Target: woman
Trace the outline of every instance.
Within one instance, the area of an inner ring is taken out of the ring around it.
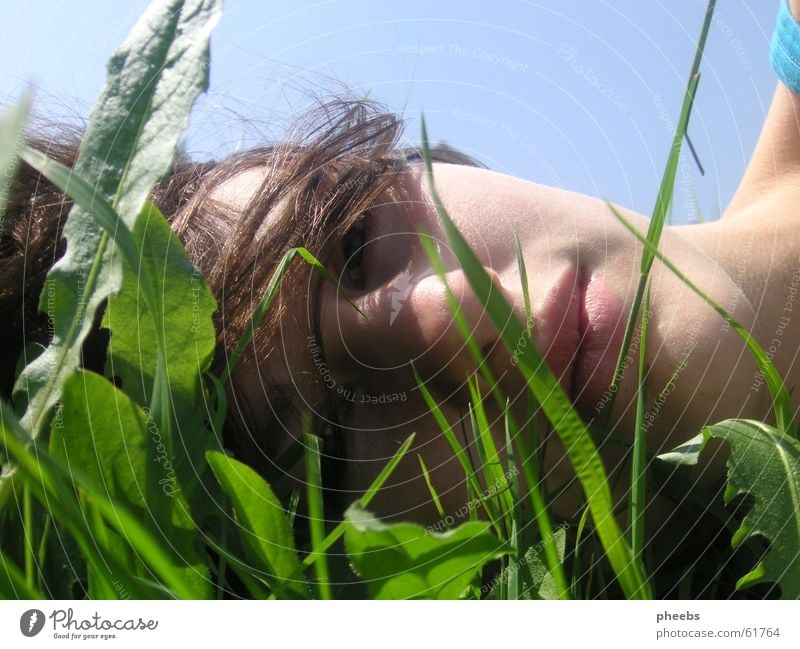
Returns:
[[[327,476],[345,506],[364,490],[407,436],[416,432],[415,446],[374,505],[380,516],[434,523],[440,518],[414,454],[422,455],[445,512],[457,512],[466,502],[465,476],[417,388],[414,368],[454,428],[469,427],[469,378],[477,370],[454,322],[444,286],[420,242],[420,233],[433,238],[442,256],[448,285],[455,293],[475,339],[519,423],[527,419],[527,389],[516,368],[516,351],[506,349],[447,246],[417,151],[399,150],[400,120],[365,101],[333,101],[301,119],[282,144],[254,149],[217,163],[179,163],[153,194],[217,297],[221,363],[241,335],[284,250],[302,244],[320,258],[338,280],[334,286],[300,263],[294,264],[231,384],[227,443],[250,463],[267,472],[298,433],[302,414],[310,410],[335,462]],[[641,248],[602,201],[498,174],[445,147],[435,151],[434,180],[444,205],[521,322],[527,318],[515,242],[519,237],[531,300],[531,339],[586,421],[606,424],[610,441],[600,445],[609,473],[624,476],[635,416],[636,362],[627,362],[611,413],[610,387],[638,277]],[[800,229],[792,210],[800,192],[800,96],[780,84],[757,147],[735,197],[719,221],[665,229],[660,250],[709,295],[744,325],[768,352],[790,389],[800,377],[796,356],[800,341],[793,297],[800,286]],[[647,394],[661,396],[651,407],[646,431],[649,452],[660,453],[695,435],[703,425],[734,417],[770,420],[770,397],[742,340],[670,271],[657,262],[652,271],[651,318],[647,341]],[[11,196],[2,246],[3,396],[8,398],[22,342],[47,341],[46,321],[35,310],[47,269],[62,250],[55,242],[69,203],[26,167]],[[544,478],[550,492],[569,482],[573,474],[560,444],[547,443]],[[704,452],[695,476],[703,485],[718,485],[725,467],[718,448]],[[37,145],[65,163],[73,161],[76,141],[61,137],[62,145],[43,138]],[[580,493],[568,488],[552,507],[563,516],[576,513]],[[488,414],[499,443],[503,442],[503,414],[487,400]],[[654,521],[667,521],[673,506],[664,499],[651,509]],[[286,490],[303,478],[298,467],[288,468]],[[646,230],[646,217],[624,212],[640,231]],[[88,344],[85,365],[102,368],[102,358],[93,358]],[[617,482],[620,500],[628,490],[624,479]],[[795,16],[800,16],[800,0],[789,1]],[[637,337],[628,355],[637,358]]]

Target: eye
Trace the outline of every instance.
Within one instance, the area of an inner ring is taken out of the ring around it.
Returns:
[[[367,240],[366,217],[361,217],[355,222],[345,234],[342,239],[342,252],[344,260],[344,273],[352,286],[360,289],[364,287],[365,283],[363,264],[363,255]]]

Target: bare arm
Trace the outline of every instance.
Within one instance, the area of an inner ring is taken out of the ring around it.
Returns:
[[[750,162],[738,189],[725,214],[727,216],[741,213],[766,198],[800,192],[800,97],[779,82],[766,119]],[[800,0],[789,0],[789,6],[795,18],[800,18]]]

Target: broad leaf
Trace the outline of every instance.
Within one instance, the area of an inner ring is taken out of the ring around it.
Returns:
[[[754,569],[737,582],[737,587],[742,588],[764,582],[779,583],[783,599],[800,599],[800,444],[793,438],[762,422],[740,419],[731,419],[705,428],[699,435],[659,458],[673,463],[694,465],[710,437],[724,439],[730,444],[731,453],[728,462],[727,487],[725,493],[726,503],[740,495],[750,495],[753,503],[732,540],[733,547],[737,547],[750,537],[758,535],[765,537],[770,543],[768,550]]]
[[[106,374],[120,380],[123,391],[142,407],[148,405],[153,388],[157,361],[155,321],[163,336],[169,395],[173,413],[173,427],[184,448],[172,448],[172,458],[181,470],[187,460],[191,475],[203,465],[202,458],[210,439],[204,423],[205,415],[202,376],[210,367],[215,345],[215,334],[212,317],[217,305],[201,272],[191,264],[180,242],[159,210],[152,203],[147,203],[133,230],[134,243],[140,252],[139,265],[136,269],[124,263],[121,293],[110,298],[104,314],[103,326],[112,330],[106,365]],[[157,315],[153,318],[139,288],[142,266],[146,268],[157,298]]]
[[[209,34],[219,16],[219,0],[165,0],[153,4],[139,21],[126,41],[109,60],[106,85],[94,108],[74,169],[77,174],[93,183],[98,194],[110,200],[128,229],[132,229],[153,185],[170,168],[179,136],[187,125],[189,112],[197,95],[207,87]],[[53,343],[20,376],[15,387],[15,396],[28,402],[22,424],[36,437],[44,425],[47,413],[59,399],[64,381],[79,365],[80,345],[91,329],[96,311],[105,298],[119,290],[121,283],[121,267],[106,234],[87,212],[75,206],[64,228],[68,250],[48,274],[48,292],[40,298],[40,306],[54,321]]]
[[[216,451],[209,451],[206,455],[209,464],[224,490],[232,502],[237,524],[237,529],[246,557],[260,572],[277,595],[308,598],[308,585],[297,576],[302,575],[301,565],[295,548],[293,532],[284,509],[266,481],[255,471],[241,462]]]
[[[385,524],[355,503],[346,512],[345,546],[354,568],[365,582],[372,598],[377,599],[456,599],[465,595],[469,587],[480,575],[485,564],[510,552],[509,546],[492,534],[488,522],[467,522],[452,530],[440,534],[427,532],[422,526],[410,523]]]
[[[53,424],[50,445],[51,455],[66,466],[75,467],[94,489],[108,496],[111,502],[121,504],[136,515],[140,523],[150,530],[172,561],[172,570],[197,598],[210,596],[209,578],[198,547],[198,537],[173,467],[165,452],[163,440],[155,423],[138,405],[104,378],[91,372],[78,371],[65,382],[61,405]],[[135,573],[143,577],[151,577],[149,570],[137,559],[129,546],[137,547],[131,539],[118,539],[119,560],[125,560]]]
[[[516,572],[520,591],[520,599],[541,600],[552,600],[559,599],[559,589],[547,566],[546,552],[544,542],[528,548],[521,559],[512,561],[489,586],[493,586],[489,595],[489,599],[498,599],[501,592],[500,584],[503,580],[507,581],[510,573]],[[554,545],[559,562],[563,565],[566,543],[566,526],[555,528],[550,543]],[[488,590],[485,586],[482,590]]]

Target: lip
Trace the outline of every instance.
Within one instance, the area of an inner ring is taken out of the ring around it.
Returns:
[[[545,296],[545,302],[540,312],[540,336],[538,343],[546,362],[581,414],[589,420],[602,412],[613,376],[624,332],[623,304],[599,271],[573,267],[564,271]]]

